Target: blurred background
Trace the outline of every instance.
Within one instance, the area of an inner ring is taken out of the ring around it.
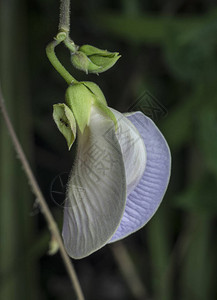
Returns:
[[[98,76],[85,74],[72,68],[68,51],[61,45],[57,50],[58,56],[67,68],[79,80],[90,80],[95,82],[103,89],[109,105],[123,112],[130,111],[134,106],[143,111],[152,118],[163,133],[171,149],[173,163],[170,184],[159,210],[144,228],[113,247],[107,246],[85,259],[73,261],[87,300],[146,300],[217,300],[217,241],[216,237],[217,221],[217,18],[217,2],[213,0],[140,0],[86,0],[82,1],[71,1],[71,38],[79,45],[89,43],[103,49],[120,52],[122,57],[112,69]],[[68,152],[65,141],[57,129],[52,119],[52,104],[64,101],[66,84],[50,64],[45,54],[45,47],[57,33],[59,10],[59,0],[0,0],[0,78],[6,104],[17,133],[52,212],[61,229],[63,211],[59,201],[51,192],[59,174],[68,174],[72,165],[75,149]],[[0,299],[8,300],[63,299],[76,299],[68,277],[59,254],[52,256],[47,255],[50,236],[43,216],[40,212],[23,171],[12,147],[3,120],[0,116]],[[131,264],[140,280],[132,273]],[[125,257],[125,249],[131,260]]]

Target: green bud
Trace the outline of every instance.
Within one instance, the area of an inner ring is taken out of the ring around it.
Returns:
[[[95,96],[99,101],[105,105],[107,105],[107,103],[104,95],[101,89],[100,88],[96,83],[88,81],[84,81],[86,82],[82,82]]]
[[[93,104],[95,100],[95,96],[93,94],[84,84],[80,83],[77,83],[73,85],[68,87],[66,91],[66,102],[68,106],[69,106],[73,113],[78,126],[81,132],[82,133],[83,133],[86,126],[88,125],[90,116],[91,109],[91,105]]]
[[[68,146],[69,151],[75,139],[76,135],[76,124],[75,119],[72,112],[68,106],[62,103],[58,103],[60,104],[54,104],[53,107],[53,118],[58,128],[65,138],[67,142]]]
[[[78,69],[86,72],[87,73],[97,73],[95,74],[101,73],[107,70],[113,66],[120,57],[119,53],[117,52],[111,52],[94,47],[90,45],[84,45],[79,48],[79,51],[76,52],[72,54],[71,60],[74,66]]]

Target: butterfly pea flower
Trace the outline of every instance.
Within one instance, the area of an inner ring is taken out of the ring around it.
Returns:
[[[166,191],[170,175],[171,160],[169,148],[165,139],[152,120],[140,112],[123,114],[107,106],[106,101],[99,87],[93,83],[85,82],[76,86],[70,87],[66,94],[66,102],[74,117],[70,119],[71,114],[66,115],[61,105],[62,112],[53,120],[58,124],[57,118],[62,118],[68,125],[67,130],[73,130],[73,134],[64,136],[69,136],[69,145],[75,136],[74,123],[75,118],[77,126],[77,153],[67,186],[66,199],[64,210],[63,237],[65,247],[69,255],[76,259],[85,257],[106,245],[124,238],[143,227],[155,213],[161,202]]]

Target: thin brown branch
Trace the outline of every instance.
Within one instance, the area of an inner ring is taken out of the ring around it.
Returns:
[[[35,195],[42,212],[46,220],[50,231],[52,236],[56,241],[58,243],[60,252],[67,271],[78,298],[78,300],[84,300],[84,298],[77,276],[74,268],[69,257],[66,252],[57,226],[55,221],[51,213],[37,182],[33,173],[23,150],[14,130],[13,126],[10,120],[4,101],[0,86],[0,106],[4,120],[16,152],[20,160],[27,177],[29,179],[29,183],[32,189],[34,195]]]
[[[130,256],[126,248],[121,241],[116,243],[111,245],[111,250],[113,254],[123,276],[133,296],[138,300],[148,300],[147,295],[146,289],[139,276]]]

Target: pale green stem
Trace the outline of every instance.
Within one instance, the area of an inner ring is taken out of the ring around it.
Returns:
[[[66,39],[64,41],[65,46],[73,53],[76,52],[76,49],[77,51],[79,47],[75,45],[74,41],[72,41],[70,37],[66,37]]]
[[[49,60],[53,66],[57,71],[69,85],[73,83],[76,83],[77,81],[65,68],[60,62],[55,53],[55,47],[60,44],[60,43],[66,39],[66,33],[62,32],[63,33],[59,33],[55,39],[55,40],[48,44],[48,45],[46,48],[46,53]]]

